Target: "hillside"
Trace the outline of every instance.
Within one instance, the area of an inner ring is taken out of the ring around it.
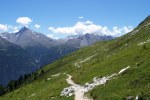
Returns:
[[[135,98],[142,100],[149,100],[150,98],[150,57],[150,17],[147,17],[140,25],[131,32],[123,36],[113,40],[108,41],[104,41],[98,42],[90,46],[82,48],[77,51],[62,58],[53,63],[48,65],[43,68],[44,73],[31,83],[25,85],[19,88],[0,97],[0,100],[18,100],[16,99],[26,100],[74,100],[74,95],[72,95],[75,91],[75,100],[77,100],[76,96],[80,96],[77,93],[78,90],[73,90],[75,86],[80,90],[80,88],[84,88],[90,86],[87,84],[94,84],[95,80],[101,82],[94,88],[93,88],[83,95],[86,95],[86,98],[90,98],[96,100],[135,100]],[[65,93],[70,93],[65,95],[60,93],[66,88]],[[70,85],[74,86],[73,89],[69,87]],[[40,73],[42,70],[37,71]]]
[[[21,77],[30,72],[31,73],[43,66],[44,66],[55,61],[60,58],[81,48],[81,46],[80,44],[84,44],[83,46],[87,46],[92,44],[97,41],[110,40],[114,38],[111,36],[102,35],[100,36],[98,35],[86,34],[82,36],[71,38],[66,38],[61,40],[57,40],[50,38],[43,34],[38,32],[36,32],[26,27],[24,27],[19,30],[19,31],[15,33],[11,33],[5,32],[0,33],[0,37],[4,40],[8,42],[8,43],[1,41],[0,46],[1,47],[2,47],[0,51],[0,73],[1,71],[0,84],[3,85],[7,85],[11,80],[15,80]],[[17,50],[12,49],[7,51],[6,53],[7,49],[11,49],[9,48],[3,48],[5,44],[7,45],[9,43],[15,45]],[[25,54],[23,53],[21,52],[25,52]],[[14,54],[16,55],[18,56],[14,56]],[[16,59],[20,58],[19,59],[19,60]],[[30,67],[32,68],[27,68]],[[21,64],[21,68],[20,66]]]
[[[0,85],[4,85],[6,86],[10,80],[14,80],[18,79],[20,75],[22,75],[26,73],[26,74],[36,70],[36,63],[31,56],[30,57],[26,51],[25,51],[20,47],[19,46],[9,42],[9,41],[6,40],[0,37]]]

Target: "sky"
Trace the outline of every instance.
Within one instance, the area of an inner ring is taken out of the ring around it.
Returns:
[[[20,30],[23,26],[25,26],[35,31],[40,32],[52,38],[63,38],[70,35],[80,35],[88,33],[92,34],[95,33],[103,34],[107,35],[120,36],[132,30],[143,20],[149,15],[150,15],[150,0],[0,0],[0,32],[6,32],[4,31],[12,32],[16,32]]]

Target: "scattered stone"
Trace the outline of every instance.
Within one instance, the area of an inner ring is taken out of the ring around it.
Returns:
[[[29,98],[35,96],[35,94],[31,94],[33,95],[29,96]]]
[[[135,99],[135,100],[139,100],[138,94]]]
[[[56,73],[58,74],[50,75],[53,77],[57,77],[62,73]]]
[[[124,72],[125,71],[131,67],[129,66],[125,68],[121,70],[120,70],[118,74],[120,74]]]
[[[51,80],[51,78],[47,78],[47,81]]]
[[[73,82],[72,78],[71,80],[72,76],[68,74],[67,73],[68,78],[66,79],[67,83],[71,85],[71,86],[64,88],[60,95],[62,96],[66,96],[66,97],[70,96],[75,95],[75,100],[91,100],[87,98],[84,94],[89,91],[93,89],[95,87],[99,85],[107,84],[106,83],[107,81],[113,79],[113,77],[114,77],[122,73],[131,67],[129,66],[125,68],[120,70],[117,75],[116,73],[115,73],[109,76],[105,76],[101,78],[94,77],[92,82],[90,83],[86,83],[82,86]],[[132,97],[128,97],[128,99],[126,100],[131,100],[133,99],[129,99]]]
[[[150,41],[150,39],[147,40],[138,44],[139,45],[144,45],[145,43],[149,43]]]
[[[35,96],[35,94],[30,95],[33,96]]]
[[[129,96],[125,98],[127,99],[125,100],[134,100],[134,96]]]

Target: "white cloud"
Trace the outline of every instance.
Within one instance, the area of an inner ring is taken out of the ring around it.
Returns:
[[[19,31],[19,28],[22,26],[14,26],[13,28],[12,26],[13,33],[15,33]]]
[[[8,30],[8,26],[6,25],[0,24],[0,31],[3,31],[1,32],[6,31]]]
[[[127,26],[129,27],[124,26],[123,28],[124,28],[125,33],[127,33],[133,30],[132,26]]]
[[[85,18],[82,16],[77,17],[80,19],[81,19]]]
[[[42,27],[40,25],[36,24],[33,26],[38,29],[38,28]]]
[[[14,33],[18,32],[21,27],[20,25],[18,26],[7,25],[6,23],[6,25],[0,24],[0,32],[10,32]]]
[[[18,32],[21,27],[20,25],[18,26],[16,26],[8,25],[8,28],[9,32],[15,33]]]
[[[48,29],[54,31],[54,28],[53,27],[49,27]]]
[[[20,17],[15,21],[18,23],[22,25],[27,27],[30,22],[31,24],[32,20],[28,17]]]
[[[15,33],[19,32],[19,30],[14,30],[13,33]]]
[[[47,37],[54,39],[58,39],[58,37],[57,37],[53,34],[48,34]]]
[[[117,36],[119,36],[124,35],[124,34],[129,32],[133,30],[133,27],[129,26],[125,26],[120,28],[116,26],[114,27],[113,28],[110,32],[110,35]]]
[[[109,30],[107,26],[102,26],[94,24],[92,21],[86,20],[88,21],[82,22],[77,22],[74,26],[70,27],[57,27],[59,28],[49,27],[48,29],[53,32],[55,33],[68,34],[73,35],[82,34],[91,33],[89,34],[96,33],[115,36],[120,36],[131,31],[132,30],[134,29],[130,26],[126,26],[119,28],[121,27],[116,27],[116,26],[111,29],[110,28]]]

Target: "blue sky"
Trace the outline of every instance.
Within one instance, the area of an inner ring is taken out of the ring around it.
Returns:
[[[150,14],[150,0],[0,0],[0,5],[1,3],[0,10],[0,31],[16,31],[20,29],[23,25],[23,23],[19,22],[17,22],[17,19],[20,18],[25,17],[30,19],[30,21],[26,23],[26,26],[31,29],[36,31],[41,32],[54,38],[61,38],[69,35],[84,34],[86,33],[84,32],[101,32],[105,34],[109,34],[108,33],[112,34],[121,35],[121,34],[131,30],[135,27],[146,17]],[[6,26],[8,28],[3,30],[4,27],[2,25]],[[35,27],[35,24],[38,24],[40,27]],[[93,30],[90,29],[94,26]],[[27,19],[23,19],[21,20],[25,20]],[[123,33],[118,33],[121,32]]]

